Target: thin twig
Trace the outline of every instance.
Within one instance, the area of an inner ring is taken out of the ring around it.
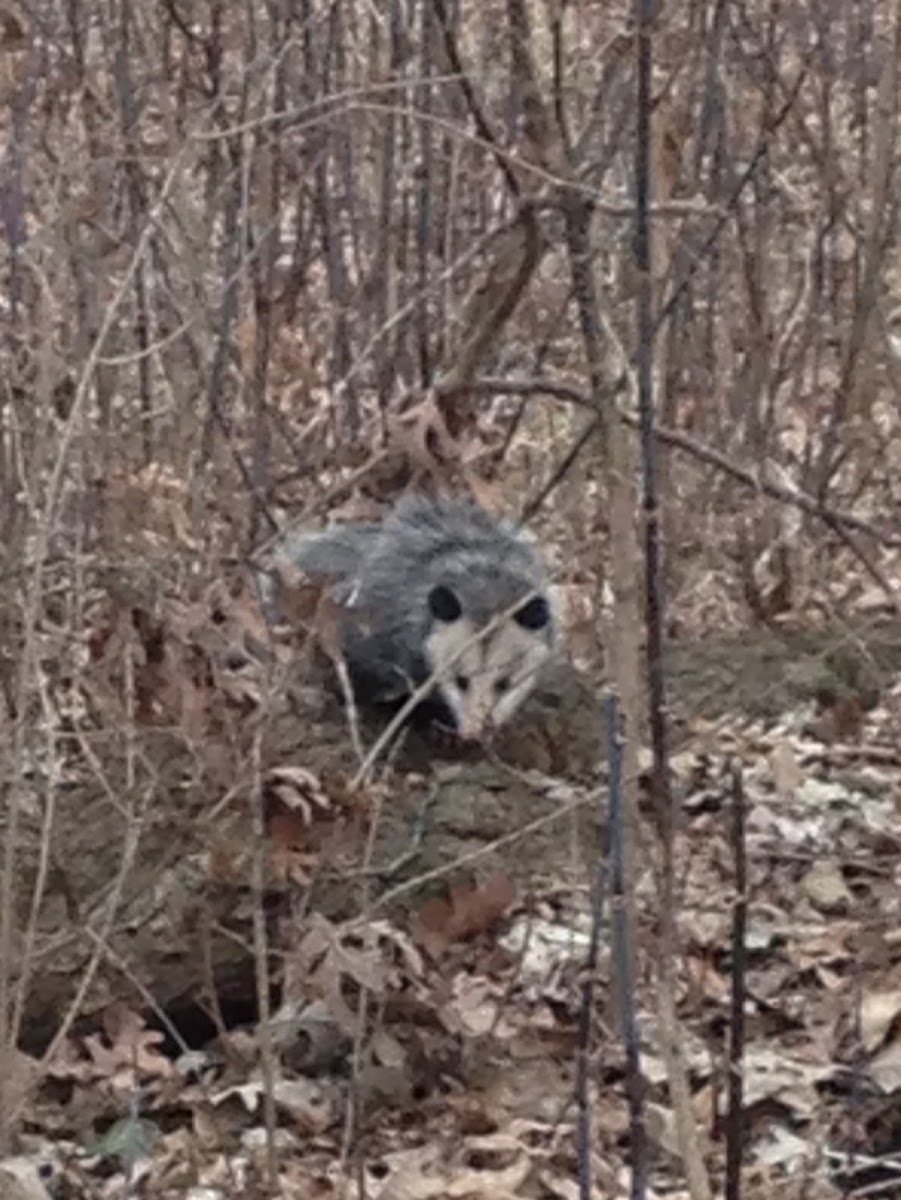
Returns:
[[[786,485],[767,473],[765,464],[762,468],[743,467],[721,452],[683,433],[654,423],[653,429],[655,437],[663,443],[685,452],[697,460],[716,468],[752,490],[788,504],[832,526],[839,525],[866,535],[889,547],[901,547],[901,535],[851,512],[826,505],[798,488]],[[571,385],[540,379],[509,379],[482,377],[472,387],[482,394],[494,392],[513,395],[546,394],[588,409],[595,409],[591,399],[584,391]],[[619,409],[618,416],[628,427],[637,428],[639,424],[638,415]],[[530,501],[528,510],[533,513],[538,506]],[[542,488],[542,497],[546,498],[550,489]],[[554,484],[563,476],[555,471]],[[579,437],[579,448],[586,439],[584,434]]]
[[[728,1053],[728,1112],[727,1116],[725,1200],[740,1200],[742,1155],[744,1147],[743,1068],[745,1028],[744,1015],[746,996],[745,975],[746,969],[747,861],[745,830],[745,801],[741,763],[733,762],[731,769],[732,816],[732,845],[735,880],[735,897],[732,926],[732,944],[730,1030]]]

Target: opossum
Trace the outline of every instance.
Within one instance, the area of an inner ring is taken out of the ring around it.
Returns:
[[[326,581],[342,612],[341,644],[356,699],[362,703],[398,707],[431,678],[434,683],[414,712],[418,722],[434,721],[456,732],[462,740],[480,740],[492,728],[509,720],[533,687],[538,672],[558,647],[559,622],[545,570],[533,544],[511,526],[500,522],[469,500],[439,500],[409,493],[381,521],[348,523],[321,532],[290,535],[277,552],[313,581]]]

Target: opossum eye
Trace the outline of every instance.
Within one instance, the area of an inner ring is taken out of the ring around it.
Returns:
[[[463,675],[457,675],[454,681],[457,688],[462,692],[468,691],[470,682],[468,677]]]
[[[443,585],[438,585],[431,590],[428,599],[430,611],[435,618],[448,623],[456,620],[462,615],[462,607],[458,598],[451,589]]]
[[[494,684],[494,689],[497,694],[500,695],[508,691],[512,682],[509,676],[505,676],[496,680]]]
[[[550,621],[550,610],[547,600],[542,596],[536,596],[514,613],[514,618],[524,629],[537,630],[544,628]]]

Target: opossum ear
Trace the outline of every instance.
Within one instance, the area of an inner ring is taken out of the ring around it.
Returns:
[[[550,619],[550,608],[545,596],[535,596],[514,613],[514,619],[525,629],[538,631],[548,625]]]
[[[458,620],[462,613],[462,607],[457,596],[448,586],[438,585],[431,590],[428,597],[429,608],[433,616],[440,621],[448,623]]]

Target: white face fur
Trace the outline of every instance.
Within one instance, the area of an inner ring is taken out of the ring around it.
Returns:
[[[459,736],[465,740],[478,740],[491,728],[504,724],[514,713],[532,689],[538,672],[552,651],[545,628],[525,628],[511,615],[481,631],[464,616],[448,621],[437,620],[425,641],[426,656],[435,673],[440,694],[455,716]]]

